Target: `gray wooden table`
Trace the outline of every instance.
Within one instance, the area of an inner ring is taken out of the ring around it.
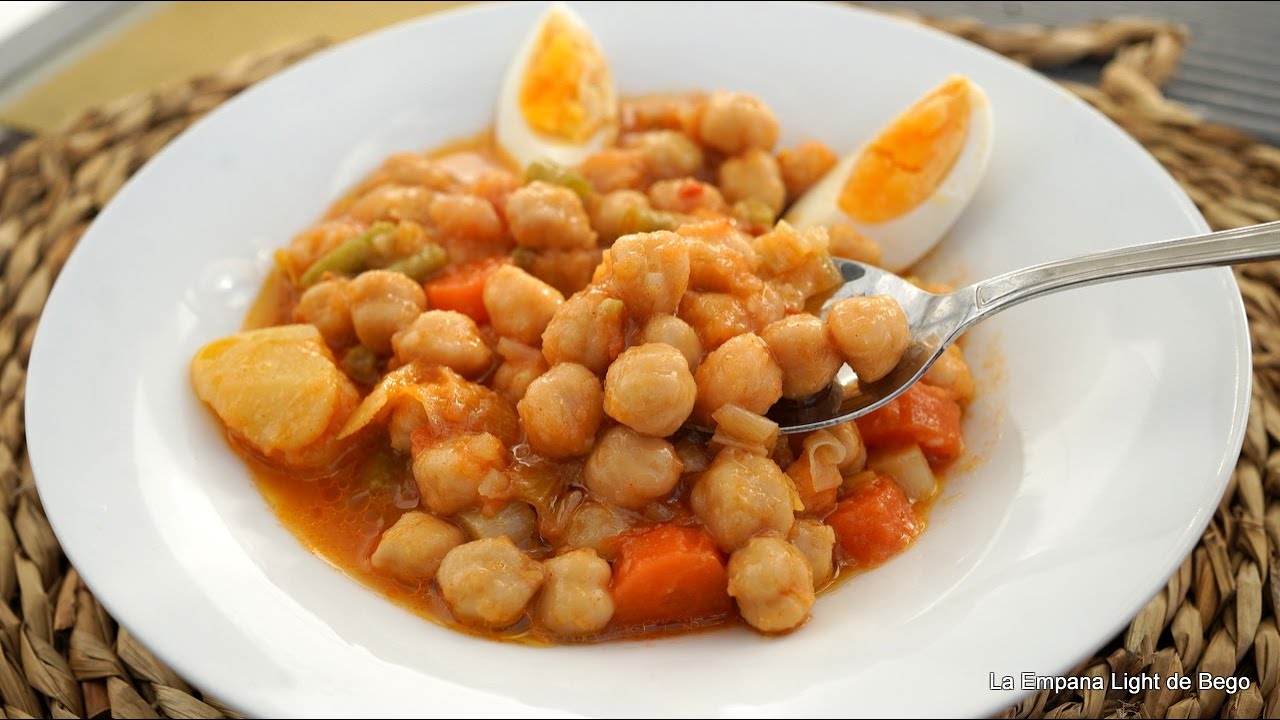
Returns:
[[[1280,2],[1219,2],[982,2],[894,1],[865,3],[874,6],[905,8],[940,17],[969,16],[991,25],[1026,23],[1042,25],[1075,24],[1124,15],[1136,15],[1166,19],[1187,25],[1192,37],[1176,75],[1164,90],[1168,97],[1183,102],[1211,120],[1241,129],[1280,145]],[[1095,79],[1098,67],[1081,65],[1057,71],[1057,76],[1086,81]]]
[[[973,2],[907,1],[866,2],[870,5],[906,8],[937,16],[969,16],[992,25],[1027,23],[1046,25],[1074,24],[1123,15],[1138,15],[1168,19],[1185,24],[1191,32],[1191,41],[1175,77],[1166,88],[1167,95],[1192,107],[1211,120],[1240,128],[1280,146],[1280,2],[1122,2]],[[1083,64],[1056,71],[1059,76],[1089,82],[1095,78],[1098,68]],[[0,157],[23,136],[0,127]]]

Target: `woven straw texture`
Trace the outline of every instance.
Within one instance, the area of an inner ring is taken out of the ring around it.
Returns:
[[[24,449],[23,407],[25,370],[37,320],[54,278],[91,219],[136,169],[184,128],[235,93],[311,52],[324,43],[312,41],[235,64],[224,71],[86,112],[55,133],[33,139],[0,162],[0,508],[0,716],[202,718],[234,716],[223,704],[191,687],[115,623],[68,564],[42,511]],[[1127,628],[1074,673],[1204,672],[1249,677],[1251,688],[1240,693],[1155,691],[1130,696],[1121,691],[1038,693],[1004,712],[1006,717],[1280,717],[1280,638],[1276,616],[1280,603],[1280,370],[1280,262],[1244,267],[1237,273],[1252,329],[1255,385],[1244,450],[1222,502],[1197,548]],[[1188,36],[1184,29],[1155,21],[1124,18],[1079,27],[994,29],[966,20],[938,21],[914,17],[1037,67],[1107,59],[1098,86],[1068,86],[1140,140],[1180,182],[1216,229],[1280,219],[1280,151],[1227,127],[1212,125],[1162,96],[1160,87],[1173,73]]]

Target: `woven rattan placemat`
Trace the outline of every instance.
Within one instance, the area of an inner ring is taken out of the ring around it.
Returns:
[[[25,371],[36,323],[54,277],[92,218],[138,167],[187,126],[233,94],[323,45],[314,41],[236,64],[219,73],[87,111],[60,131],[34,139],[0,162],[0,503],[0,704],[7,717],[219,717],[231,711],[181,680],[112,620],[67,562],[42,511],[24,449],[23,407]],[[1230,696],[1220,691],[1151,691],[1129,696],[1122,690],[1038,693],[1005,712],[1010,717],[1280,717],[1280,636],[1275,615],[1280,604],[1280,398],[1280,262],[1244,267],[1237,273],[1252,329],[1255,383],[1244,450],[1225,495],[1201,541],[1168,583],[1118,636],[1072,674],[1202,672],[1250,678],[1250,688]],[[1144,19],[1117,19],[1080,27],[993,29],[965,20],[925,21],[1037,67],[1108,58],[1098,86],[1068,86],[1135,136],[1177,178],[1216,229],[1280,219],[1280,152],[1230,128],[1203,123],[1192,111],[1163,99],[1159,88],[1174,71],[1188,36],[1182,28]],[[1062,592],[1088,592],[1087,577]]]

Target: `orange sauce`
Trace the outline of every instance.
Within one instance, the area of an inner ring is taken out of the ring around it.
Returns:
[[[379,446],[362,448],[352,454],[331,474],[316,478],[297,476],[268,465],[230,441],[252,471],[258,488],[284,526],[308,549],[351,578],[423,618],[475,636],[546,646],[566,642],[534,628],[527,618],[513,626],[499,631],[485,631],[459,623],[452,615],[434,583],[409,583],[376,571],[369,559],[384,529],[391,526],[404,512],[418,507],[418,492],[407,455],[394,451],[383,441]],[[588,640],[647,639],[744,623],[736,613],[691,622],[636,629],[609,628]],[[832,579],[816,590],[819,596],[878,566],[855,566],[842,560],[837,544],[837,558]],[[936,497],[941,496],[943,476],[939,474],[939,491],[928,500],[915,503],[913,509],[923,532]]]
[[[486,631],[460,624],[452,615],[434,582],[412,583],[378,572],[369,560],[383,531],[405,512],[419,507],[419,496],[408,455],[391,449],[385,432],[376,441],[351,451],[339,464],[320,477],[288,472],[263,461],[228,434],[228,441],[249,467],[258,488],[284,526],[308,549],[345,574],[423,618],[475,636],[538,645],[565,643],[532,625],[527,616],[518,624],[500,631]],[[290,323],[299,293],[285,273],[277,268],[270,272],[243,323],[245,329]],[[651,638],[745,623],[736,613],[657,627],[629,628],[610,627],[585,641]],[[494,149],[490,131],[450,143],[429,154],[435,158],[451,153],[473,153],[497,164],[505,161]],[[834,577],[817,590],[822,595],[873,566],[853,566],[843,560],[837,543]],[[942,468],[935,468],[940,486],[933,498],[913,504],[913,509],[923,533],[934,499],[941,494],[943,479]],[[579,463],[557,463],[557,469],[571,490],[582,488],[577,484]],[[690,517],[682,492],[667,504],[667,515]],[[349,194],[335,203],[326,217],[332,217],[355,198]],[[552,550],[544,545],[532,554],[547,557]]]

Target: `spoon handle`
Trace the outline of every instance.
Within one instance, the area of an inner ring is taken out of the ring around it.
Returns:
[[[1007,273],[974,285],[977,312],[973,321],[1033,298],[1066,289],[1128,277],[1276,259],[1280,258],[1280,221],[1136,246],[1047,263]]]

